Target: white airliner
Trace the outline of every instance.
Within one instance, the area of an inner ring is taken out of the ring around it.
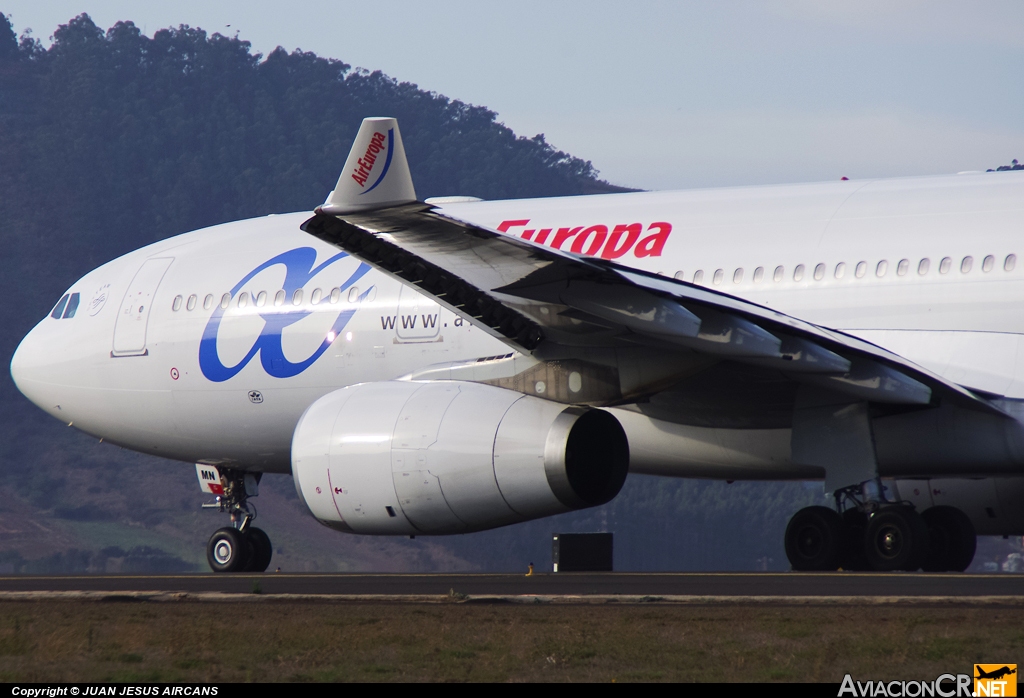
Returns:
[[[797,511],[785,535],[793,569],[964,570],[974,557],[976,534],[1024,534],[1024,259],[1024,172],[980,173],[903,179],[484,202],[462,196],[418,202],[395,119],[365,119],[334,191],[317,211],[244,220],[180,235],[121,256],[80,278],[21,343],[10,365],[17,387],[41,409],[88,434],[142,452],[195,463],[201,487],[233,521],[210,538],[207,556],[214,571],[266,570],[272,552],[268,535],[253,526],[248,502],[264,472],[292,473],[299,496],[318,520],[340,531],[378,535],[450,534],[486,529],[608,502],[618,494],[628,472],[732,480],[821,479],[836,505]]]

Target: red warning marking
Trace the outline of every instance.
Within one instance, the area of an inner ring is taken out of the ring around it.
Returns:
[[[344,521],[344,517],[340,514],[340,508],[338,507],[337,498],[332,496],[332,501],[334,502],[336,510],[339,516],[339,520]],[[333,483],[331,482],[330,471],[329,468],[327,473],[328,479],[329,488],[330,486],[333,490]]]
[[[177,368],[171,368],[170,370],[170,374],[171,378],[175,381],[179,379],[179,372]]]

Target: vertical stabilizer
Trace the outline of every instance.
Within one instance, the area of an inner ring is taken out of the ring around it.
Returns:
[[[385,207],[416,201],[416,196],[409,168],[396,119],[388,117],[371,117],[363,120],[336,186],[318,211],[329,214],[337,214]]]

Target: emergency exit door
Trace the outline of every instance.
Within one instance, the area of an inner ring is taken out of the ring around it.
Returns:
[[[142,356],[149,354],[146,346],[148,320],[157,289],[168,268],[173,261],[171,257],[149,259],[145,261],[131,282],[122,302],[115,324],[111,357]]]

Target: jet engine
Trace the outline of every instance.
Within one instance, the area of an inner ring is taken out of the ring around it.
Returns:
[[[483,384],[452,381],[421,382],[393,381],[361,384],[334,391],[314,402],[299,420],[292,442],[292,471],[298,495],[321,523],[347,532],[384,535],[448,534],[482,530],[607,503],[619,493],[628,472],[629,454],[626,434],[616,418],[604,410],[565,405]]]

